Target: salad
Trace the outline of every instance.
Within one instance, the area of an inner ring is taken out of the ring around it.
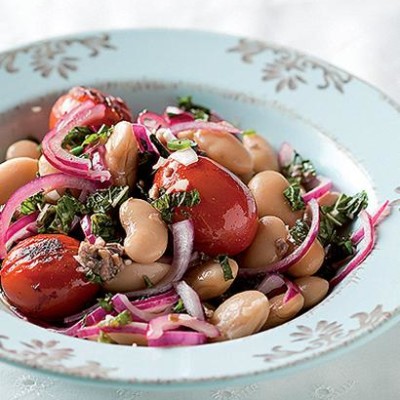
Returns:
[[[0,227],[1,293],[3,302],[18,316],[62,334],[106,343],[165,347],[203,344],[245,337],[283,324],[322,301],[332,289],[363,262],[373,249],[376,237],[376,226],[389,212],[388,201],[372,213],[367,212],[368,198],[366,191],[349,194],[339,192],[330,179],[319,174],[313,163],[284,142],[277,153],[259,132],[239,129],[209,108],[195,103],[190,96],[178,98],[177,104],[167,106],[161,115],[144,109],[134,117],[124,101],[93,88],[75,87],[55,102],[49,118],[49,130],[40,144],[30,140],[17,141],[8,148],[6,159],[0,166]]]

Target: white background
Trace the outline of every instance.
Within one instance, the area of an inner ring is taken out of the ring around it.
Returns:
[[[173,27],[210,30],[273,41],[294,47],[322,58],[379,87],[396,100],[400,102],[400,0],[166,0],[89,0],[28,0],[0,0],[0,51],[31,41],[57,35],[92,30],[104,30],[116,28],[151,27]],[[400,327],[398,326],[365,346],[335,360],[286,378],[236,391],[217,391],[211,395],[216,400],[262,399],[331,400],[335,399],[390,400],[400,399]],[[0,399],[9,400],[93,398],[97,400],[108,399],[132,400],[138,398],[148,398],[146,394],[133,391],[84,387],[49,378],[38,377],[26,371],[0,365]],[[166,394],[158,394],[155,398],[177,400]],[[185,400],[194,398],[192,393],[186,393]]]

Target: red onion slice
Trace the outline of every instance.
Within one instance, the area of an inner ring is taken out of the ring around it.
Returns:
[[[153,112],[146,111],[142,111],[139,115],[137,119],[138,124],[143,125],[152,131],[153,131],[161,127],[166,128],[169,126],[168,122],[161,116]]]
[[[169,309],[172,309],[174,305],[178,302],[179,298],[174,289],[168,291],[159,295],[156,295],[143,300],[138,300],[132,301],[132,304],[141,310],[145,310],[154,313],[159,313],[164,312]]]
[[[308,233],[305,239],[301,245],[295,249],[293,253],[290,254],[286,257],[281,260],[263,267],[257,268],[242,268],[238,271],[241,276],[257,275],[258,274],[274,272],[284,272],[291,266],[301,259],[307,252],[318,235],[320,218],[318,202],[314,199],[311,199],[309,203],[311,213],[312,217],[311,225]]]
[[[294,151],[293,147],[287,142],[283,142],[278,153],[278,159],[279,165],[281,169],[287,167],[293,160],[295,152]]]
[[[86,126],[95,125],[101,122],[104,117],[106,108],[103,104],[94,105],[93,101],[86,101],[74,109],[59,121],[55,128],[46,135],[42,142],[42,148],[44,156],[51,165],[60,171],[75,176],[79,176],[93,180],[99,180],[103,182],[110,180],[111,176],[108,170],[92,170],[92,162],[88,159],[77,157],[62,148],[62,142],[69,131],[75,127],[80,126]]]
[[[142,310],[129,301],[128,297],[123,294],[117,294],[113,296],[112,301],[113,307],[116,312],[120,313],[126,310],[130,312],[134,321],[147,322],[158,316],[155,314],[146,310]]]
[[[374,227],[378,225],[381,221],[389,215],[391,210],[390,204],[389,200],[385,201],[371,217],[372,221]],[[351,236],[351,240],[353,244],[357,245],[362,239],[364,236],[364,229],[362,226],[354,232]]]
[[[159,155],[158,151],[157,150],[152,143],[150,139],[149,132],[146,126],[142,124],[134,123],[132,125],[132,130],[135,137],[139,146],[140,152],[145,153],[143,152],[152,153]]]
[[[201,302],[199,296],[196,291],[192,288],[184,281],[181,281],[173,285],[177,293],[181,298],[185,308],[189,315],[203,321],[205,320],[205,316],[203,307]]]
[[[131,297],[151,296],[152,295],[162,293],[172,288],[174,282],[180,281],[188,267],[193,249],[194,233],[193,224],[189,219],[172,224],[171,227],[174,244],[173,243],[174,251],[174,258],[171,267],[165,277],[153,287],[141,290],[125,293],[126,296]]]
[[[283,278],[280,274],[272,273],[273,274],[268,274],[261,282],[257,287],[256,290],[260,291],[266,295],[270,294],[271,292],[284,286],[285,282]]]
[[[5,237],[7,250],[16,242],[27,238],[36,234],[37,232],[37,227],[36,220],[39,212],[34,212],[34,213],[24,216],[15,222],[7,229]]]
[[[100,329],[105,333],[114,333],[135,334],[146,335],[148,329],[148,325],[147,323],[139,322],[133,322],[119,327],[101,326]]]
[[[371,252],[374,246],[375,238],[375,232],[372,219],[370,215],[365,211],[360,212],[360,217],[362,221],[362,227],[364,232],[364,236],[362,240],[359,244],[358,250],[355,256],[344,266],[340,269],[337,273],[330,281],[330,287],[333,287],[337,285],[362,263]]]
[[[96,240],[96,237],[92,232],[91,220],[89,215],[85,215],[80,221],[80,225],[83,232],[86,238],[90,244],[94,244]]]
[[[154,339],[148,339],[148,347],[162,347],[183,346],[187,346],[200,345],[206,343],[207,339],[206,335],[202,333],[198,332],[182,331],[176,330],[178,331],[168,331],[163,333],[160,338]]]
[[[302,197],[304,201],[304,202],[308,203],[311,199],[317,199],[319,198],[331,190],[333,184],[331,180],[325,177],[321,176],[317,176],[318,184],[316,187],[305,193]]]
[[[283,298],[283,304],[285,304],[291,300],[295,297],[300,293],[300,289],[295,283],[283,276],[279,274],[270,274],[258,285],[257,290],[267,295],[275,290],[286,286],[285,294]]]
[[[3,259],[7,255],[6,244],[6,234],[15,211],[19,208],[21,202],[34,195],[42,191],[47,192],[56,189],[66,188],[73,189],[86,190],[89,192],[93,192],[98,188],[98,184],[80,178],[74,177],[59,173],[61,174],[53,174],[41,177],[32,181],[15,191],[6,204],[1,213],[0,218],[0,259]]]
[[[219,330],[213,325],[207,322],[199,320],[186,314],[168,314],[168,315],[159,317],[151,320],[149,324],[149,328],[147,334],[147,339],[150,340],[157,339],[161,337],[165,331],[174,330],[178,328],[183,326],[204,334],[209,338],[215,338],[221,335],[220,334]]]

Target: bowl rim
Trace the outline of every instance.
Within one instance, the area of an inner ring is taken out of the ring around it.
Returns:
[[[15,366],[26,368],[32,368],[41,373],[70,379],[94,382],[108,385],[129,385],[133,383],[138,387],[149,389],[149,385],[155,385],[150,389],[156,389],[174,388],[178,386],[195,386],[199,384],[213,386],[223,384],[227,382],[244,382],[257,379],[273,378],[297,370],[315,365],[359,346],[365,343],[388,329],[400,320],[400,307],[397,307],[384,319],[370,329],[366,330],[346,341],[341,342],[333,347],[320,352],[298,360],[289,364],[280,366],[274,369],[261,370],[256,372],[222,376],[202,379],[183,379],[167,381],[153,380],[135,380],[131,381],[112,378],[96,378],[85,376],[73,375],[37,365],[32,365],[28,363],[7,357],[0,352],[0,360]],[[117,33],[128,35],[139,33],[156,33],[161,34],[167,31],[182,34],[196,35],[239,40],[238,36],[209,31],[186,29],[143,28],[145,29],[118,29],[105,31],[81,31],[73,34],[57,36],[6,49],[2,51],[0,55],[14,51],[20,51],[31,46],[59,40],[76,38],[88,35],[94,35],[104,33],[110,35]],[[400,107],[396,102],[379,89],[365,81],[353,75],[349,74],[354,79],[376,92],[384,99],[394,107]],[[309,56],[303,51],[299,53],[328,65],[339,72],[346,72],[314,56]],[[266,42],[273,46],[299,52],[295,49],[270,42]]]

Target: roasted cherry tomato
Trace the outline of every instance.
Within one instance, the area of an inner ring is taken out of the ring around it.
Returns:
[[[59,97],[53,106],[50,114],[49,125],[50,129],[52,129],[63,115],[71,111],[71,110],[87,100],[91,100],[96,104],[104,104],[107,108],[105,117],[102,123],[108,125],[112,125],[122,120],[132,121],[132,116],[128,107],[122,99],[104,93],[96,89],[78,86],[72,88],[68,93]]]
[[[195,249],[204,252],[209,255],[214,256],[221,254],[234,255],[239,253],[248,247],[253,241],[257,228],[257,214],[255,201],[249,190],[239,179],[217,163],[205,157],[199,157],[198,162],[186,166],[173,160],[168,160],[166,164],[157,171],[154,182],[156,187],[165,189],[171,192],[188,191],[197,189],[200,195],[200,203],[189,209],[181,207],[176,208],[174,215],[175,220],[185,219],[189,213],[193,221],[195,233]]]
[[[10,303],[28,316],[36,319],[49,320],[58,320],[80,311],[96,296],[99,286],[86,280],[85,275],[77,270],[78,264],[74,257],[78,253],[79,241],[67,236],[58,234],[41,234],[24,240],[11,250],[3,262],[1,273],[1,282],[4,292]]]

